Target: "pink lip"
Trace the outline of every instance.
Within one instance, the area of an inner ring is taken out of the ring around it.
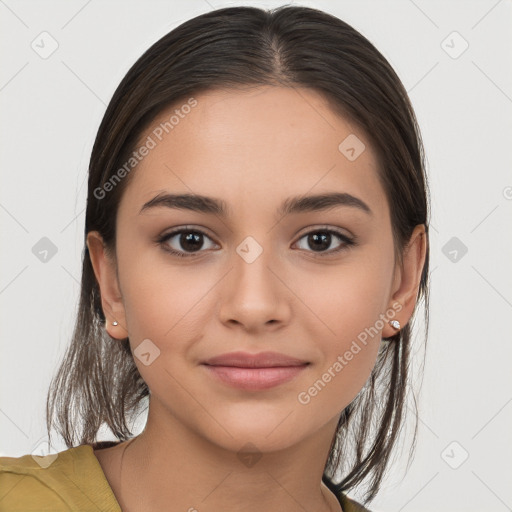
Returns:
[[[289,381],[305,369],[309,363],[286,355],[274,352],[264,352],[257,354],[253,354],[241,352],[233,352],[211,358],[203,363],[204,367],[218,379],[232,386],[247,390],[262,390],[271,388]]]
[[[211,358],[203,362],[203,364],[218,366],[234,366],[242,368],[254,368],[300,366],[308,363],[308,362],[279,353],[275,352],[262,352],[255,354],[240,352],[234,352],[222,354]]]

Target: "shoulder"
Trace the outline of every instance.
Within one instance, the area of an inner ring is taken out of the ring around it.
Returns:
[[[30,454],[19,457],[0,457],[0,511],[18,512],[39,511],[67,511],[71,510],[120,512],[121,510],[94,454],[92,446],[82,445],[42,457]]]
[[[345,495],[342,492],[339,496],[339,500],[344,512],[372,512],[359,503]]]

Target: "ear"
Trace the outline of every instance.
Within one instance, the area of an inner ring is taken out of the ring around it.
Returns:
[[[105,328],[110,336],[117,339],[124,339],[129,335],[126,328],[125,311],[117,276],[115,259],[106,251],[102,237],[97,231],[92,231],[87,234],[87,244],[93,268],[100,290],[102,307],[106,320],[106,324]],[[114,320],[118,325],[113,325]]]
[[[404,249],[402,265],[397,264],[392,290],[392,299],[388,307],[397,311],[394,318],[400,322],[402,328],[409,322],[414,310],[421,280],[421,276],[425,261],[427,249],[427,240],[424,223],[415,227],[408,243]],[[382,332],[382,337],[387,338],[396,335],[398,331],[387,323]],[[397,303],[401,306],[400,310]]]

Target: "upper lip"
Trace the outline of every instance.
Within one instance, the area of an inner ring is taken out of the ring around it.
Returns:
[[[299,366],[309,364],[307,361],[302,360],[283,354],[275,352],[263,352],[255,354],[244,352],[232,352],[219,355],[211,358],[202,363],[214,366],[228,366],[246,368],[280,367]]]

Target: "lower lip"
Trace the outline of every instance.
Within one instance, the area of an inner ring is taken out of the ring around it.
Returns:
[[[255,391],[269,389],[282,384],[291,380],[303,371],[307,365],[284,367],[250,368],[245,368],[225,366],[219,366],[203,365],[208,371],[223,382],[235,387],[242,389]]]

